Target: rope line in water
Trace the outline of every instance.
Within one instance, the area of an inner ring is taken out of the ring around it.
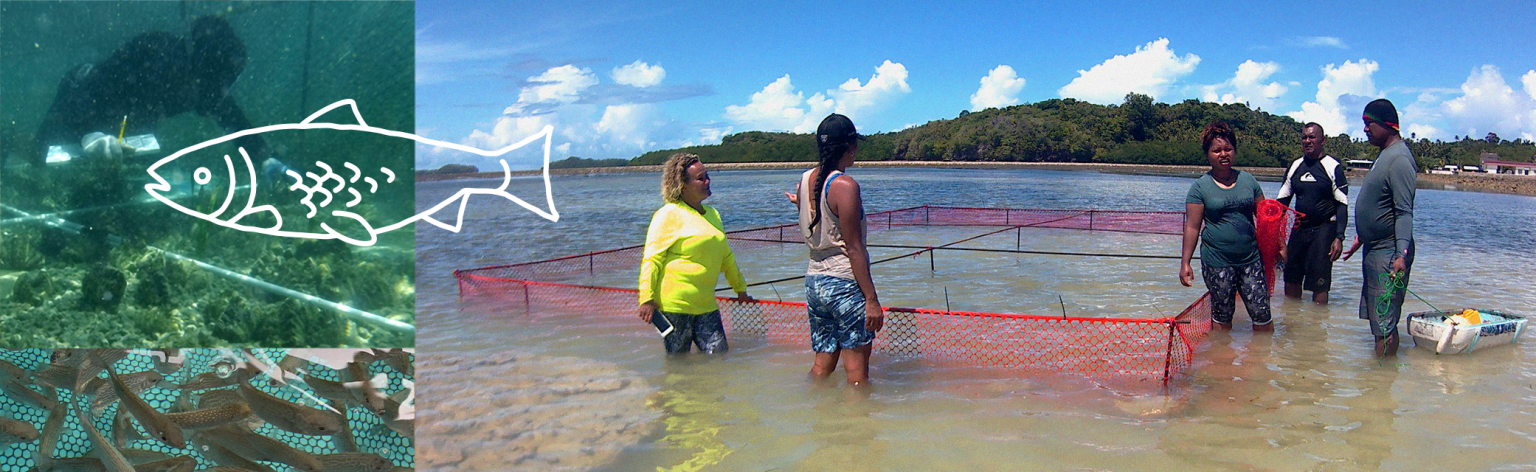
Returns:
[[[174,259],[190,263],[204,270],[227,279],[294,299],[294,300],[337,312],[355,321],[368,323],[397,332],[414,333],[414,325],[391,319],[369,312],[269,283],[253,277],[216,266],[160,248],[146,245],[145,248],[156,251]],[[50,226],[81,235],[87,227],[52,215],[37,215],[6,205],[0,204],[0,209],[13,212],[28,218],[41,216],[39,220]],[[124,242],[120,236],[108,234],[107,241],[114,246]]]
[[[1432,304],[1425,300],[1416,293],[1406,288],[1406,277],[1397,277],[1396,273],[1388,272],[1379,275],[1380,283],[1386,287],[1386,291],[1377,297],[1376,310],[1378,315],[1386,313],[1390,308],[1393,294],[1398,290],[1403,290],[1428,306],[1435,311],[1443,314],[1444,312]]]

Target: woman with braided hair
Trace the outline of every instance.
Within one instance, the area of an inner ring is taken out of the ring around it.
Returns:
[[[866,222],[858,183],[843,172],[854,163],[859,141],[863,139],[847,116],[832,113],[821,122],[816,135],[820,165],[803,173],[796,194],[786,194],[799,209],[799,226],[809,250],[809,265],[806,279],[807,301],[814,361],[809,375],[816,380],[826,379],[835,370],[839,360],[843,360],[849,386],[862,386],[868,383],[868,363],[875,334],[883,325],[883,313],[870,273],[866,239]]]

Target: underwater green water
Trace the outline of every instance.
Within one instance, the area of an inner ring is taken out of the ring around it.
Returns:
[[[377,243],[366,248],[335,241],[261,235],[223,227],[188,215],[150,197],[144,186],[153,182],[149,167],[173,152],[227,134],[213,118],[192,111],[154,122],[130,118],[101,132],[153,133],[161,150],[114,160],[75,159],[63,164],[35,165],[39,146],[38,135],[64,77],[83,63],[101,64],[143,33],[162,32],[185,37],[195,19],[209,14],[226,19],[245,48],[245,66],[228,93],[254,127],[297,122],[337,100],[354,99],[368,125],[390,130],[414,130],[414,4],[407,2],[258,2],[217,4],[154,2],[5,2],[0,13],[0,98],[6,119],[0,122],[0,241],[0,347],[287,346],[414,346],[414,333],[349,320],[329,305],[234,280],[245,275],[307,296],[414,325],[414,228],[381,234]],[[349,189],[327,183],[338,195],[315,195],[307,205],[288,177],[253,181],[264,161],[259,155],[249,170],[235,145],[215,146],[166,163],[157,173],[176,184],[167,198],[191,210],[230,219],[247,206],[272,205],[273,211],[248,217],[240,222],[264,228],[282,219],[282,230],[322,234],[320,222],[356,237],[357,231],[330,211],[345,209],[380,227],[414,214],[413,146],[407,141],[318,132],[264,134],[266,146],[296,174],[325,174],[324,165],[353,180]],[[371,190],[342,166],[351,163],[380,184]],[[356,124],[350,112],[337,112],[320,121]],[[197,178],[199,168],[212,170],[206,182]],[[195,260],[228,272],[204,269]],[[346,192],[362,188],[356,199]]]

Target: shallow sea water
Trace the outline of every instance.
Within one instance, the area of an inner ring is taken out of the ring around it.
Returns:
[[[428,431],[418,452],[419,466],[429,470],[550,469],[583,470],[949,470],[1172,469],[1411,470],[1450,465],[1473,470],[1521,470],[1536,467],[1536,365],[1530,340],[1464,355],[1437,356],[1406,341],[1400,357],[1382,361],[1371,356],[1369,328],[1358,317],[1359,259],[1336,263],[1332,302],[1325,306],[1276,298],[1277,332],[1254,336],[1240,307],[1235,331],[1209,335],[1189,373],[1166,388],[1118,389],[1074,375],[1042,376],[921,359],[873,359],[873,391],[846,389],[839,373],[825,386],[806,381],[809,349],[734,336],[727,356],[665,356],[653,330],[626,312],[555,316],[459,303],[452,270],[541,259],[640,244],[650,215],[660,204],[656,173],[553,177],[560,223],[547,222],[506,201],[473,201],[461,234],[425,229],[417,233],[418,316],[421,322],[422,428]],[[1177,260],[947,252],[936,254],[931,271],[927,255],[874,266],[874,276],[885,305],[944,309],[980,311],[1115,317],[1156,317],[1176,314],[1204,291],[1177,285]],[[1536,198],[1421,189],[1417,201],[1416,228],[1420,252],[1410,290],[1442,309],[1473,307],[1536,315],[1536,291],[1529,284],[1536,245]],[[982,207],[1179,211],[1190,179],[1044,171],[854,169],[870,212],[927,204]],[[782,200],[798,171],[714,171],[712,199],[729,231],[792,222],[793,208]],[[1177,256],[1178,236],[1027,229],[980,238],[972,247]],[[804,249],[789,246],[737,251],[749,283],[803,273]],[[876,232],[872,244],[935,245],[987,232],[988,227]],[[500,182],[461,181],[418,184],[418,207],[444,199],[460,187]],[[792,281],[749,290],[761,299],[803,300],[802,284]],[[541,180],[519,177],[511,190],[528,201],[543,201]],[[573,282],[630,287],[633,273]],[[1405,312],[1429,310],[1424,302],[1409,297]],[[1265,182],[1265,193],[1272,196],[1279,185]]]
[[[135,60],[132,47],[156,35],[187,36],[198,18],[211,15],[226,21],[245,52],[245,65],[228,94],[251,128],[297,122],[337,100],[354,99],[369,125],[396,130],[414,130],[413,4],[396,2],[244,2],[237,4],[150,2],[4,2],[0,9],[0,94],[5,119],[0,121],[0,235],[0,346],[11,348],[51,347],[415,346],[412,333],[344,317],[337,304],[406,323],[414,321],[413,229],[384,233],[375,246],[357,247],[337,241],[268,236],[215,225],[155,200],[145,189],[155,174],[177,184],[164,196],[189,211],[230,219],[245,207],[273,206],[239,222],[264,228],[284,220],[281,230],[321,234],[319,223],[342,227],[330,212],[345,208],[381,227],[409,217],[414,204],[411,142],[324,132],[265,132],[261,137],[276,156],[297,173],[320,172],[329,165],[348,175],[343,163],[362,168],[384,185],[363,198],[358,174],[349,175],[355,186],[314,201],[282,180],[256,181],[256,169],[268,155],[251,155],[249,165],[233,144],[206,148],[160,163],[176,152],[229,134],[219,121],[190,111],[162,118],[141,110],[93,130],[121,136],[152,135],[160,147],[119,159],[78,159],[43,165],[43,149],[77,144],[79,137],[53,138],[43,128],[56,99],[80,92],[60,91],[61,79],[83,66]],[[350,123],[350,113],[336,112],[321,119]],[[125,78],[124,95],[142,90]],[[293,292],[247,282],[242,277],[253,278]],[[401,179],[383,178],[385,168],[397,170]],[[343,231],[355,238],[362,232],[359,225]],[[292,291],[330,303],[313,303]]]

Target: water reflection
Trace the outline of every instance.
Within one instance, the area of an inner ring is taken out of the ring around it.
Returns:
[[[721,470],[890,469],[925,470],[984,469],[1210,470],[1215,469],[1336,470],[1420,469],[1425,464],[1443,464],[1452,450],[1463,468],[1482,470],[1530,465],[1536,434],[1536,363],[1531,341],[1460,356],[1436,356],[1405,341],[1400,359],[1384,364],[1370,355],[1370,332],[1358,315],[1360,276],[1358,260],[1338,263],[1329,305],[1275,298],[1276,333],[1256,336],[1245,327],[1210,337],[1188,376],[1166,390],[1118,391],[1077,376],[1037,376],[922,359],[873,359],[874,391],[864,400],[840,385],[817,389],[803,380],[810,357],[806,346],[775,345],[749,336],[732,337],[730,357],[678,363],[668,360],[651,330],[628,314],[591,313],[565,320],[536,313],[460,311],[451,270],[498,263],[520,262],[640,243],[649,213],[659,204],[654,174],[555,179],[562,218],[558,225],[537,221],[514,205],[484,207],[461,236],[425,236],[418,245],[423,335],[434,348],[427,360],[474,359],[502,352],[531,353],[612,364],[649,381],[654,430],[620,453],[561,457],[569,467],[643,471],[676,466],[709,449],[699,431],[728,450],[714,467]],[[876,282],[886,303],[943,308],[946,288],[954,309],[1048,313],[1152,316],[1181,309],[1200,293],[1176,286],[1176,261],[940,253],[932,271],[926,257],[875,267]],[[1424,190],[1419,193],[1422,250],[1411,289],[1439,307],[1476,306],[1536,315],[1534,226],[1511,223],[1536,220],[1536,198]],[[872,211],[924,204],[942,205],[1167,210],[1181,202],[1189,180],[1060,172],[855,169]],[[717,172],[714,203],[731,230],[791,221],[793,208],[763,197],[793,184],[794,171]],[[1126,253],[1177,254],[1177,237],[1045,231],[985,238],[993,247],[1078,248]],[[750,282],[803,270],[803,248],[762,250],[746,270]],[[874,243],[914,243],[926,238],[953,240],[957,232],[872,233]],[[551,416],[540,426],[572,435],[589,434],[591,424]],[[754,291],[759,298],[793,300],[804,296],[797,283]],[[584,402],[596,414],[631,415],[611,392],[612,402]],[[699,443],[682,448],[663,440],[668,424]],[[525,375],[562,379],[559,366],[541,364]],[[440,201],[453,187],[424,188],[420,201]],[[634,278],[626,272],[605,283],[626,287]],[[1404,311],[1428,309],[1419,301],[1409,300]],[[1122,198],[1132,189],[1143,198]]]

